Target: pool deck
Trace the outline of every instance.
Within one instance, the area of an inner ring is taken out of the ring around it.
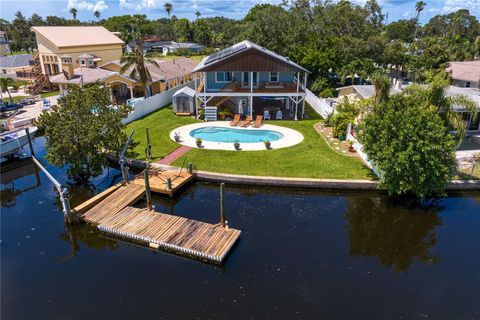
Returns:
[[[268,124],[264,124],[259,128],[254,128],[250,126],[246,128],[240,127],[234,127],[230,126],[230,121],[213,121],[186,125],[172,130],[169,137],[175,142],[175,134],[180,135],[181,140],[179,144],[193,148],[198,148],[196,144],[196,139],[190,135],[191,130],[208,127],[215,127],[232,128],[240,130],[269,130],[278,132],[282,134],[283,138],[275,141],[271,141],[271,149],[278,149],[292,146],[298,144],[303,141],[304,138],[302,134],[295,130],[285,127]],[[203,140],[201,149],[237,151],[232,142],[215,142]],[[251,143],[240,143],[240,151],[253,151],[266,150],[264,143],[263,142]]]

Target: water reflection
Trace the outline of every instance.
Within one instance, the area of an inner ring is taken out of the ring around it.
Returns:
[[[347,228],[350,244],[349,255],[355,257],[359,256],[376,257],[382,265],[393,269],[399,272],[407,271],[415,260],[424,264],[435,264],[440,257],[429,252],[436,242],[436,229],[442,222],[437,213],[439,207],[413,208],[393,204],[385,197],[373,197],[353,197],[349,198],[348,210],[346,214]]]
[[[1,184],[0,195],[1,207],[10,207],[15,205],[16,197],[30,190],[37,188],[41,184],[38,169],[30,157],[23,159],[16,159],[9,163],[3,163],[0,167],[0,180]]]

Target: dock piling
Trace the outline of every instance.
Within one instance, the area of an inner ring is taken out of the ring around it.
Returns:
[[[225,213],[225,203],[224,199],[225,187],[225,183],[221,183],[220,186],[220,222],[221,226],[225,228],[226,224]]]
[[[152,206],[151,192],[149,182],[149,177],[148,168],[144,170],[145,189],[146,193],[147,207],[148,210],[152,210],[153,207]]]
[[[150,161],[151,159],[151,146],[149,133],[149,129],[147,127],[146,130],[146,136],[147,144],[145,152],[146,152],[146,157],[147,161]]]
[[[29,148],[30,148],[31,156],[35,156],[35,155],[32,142],[29,129],[28,127],[26,128],[25,129],[26,135],[28,140]]]
[[[124,166],[123,168],[122,166],[122,171],[124,172],[122,172],[124,179],[124,181],[128,183],[129,181],[129,168],[128,166]]]
[[[192,163],[188,163],[188,173],[191,174],[193,173],[193,164]]]
[[[173,179],[169,178],[167,180],[167,187],[170,192],[172,189],[172,180]]]

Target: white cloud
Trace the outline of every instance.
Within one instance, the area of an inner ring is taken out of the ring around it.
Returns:
[[[468,9],[471,14],[475,15],[480,14],[480,0],[444,0],[444,4],[438,7],[429,9],[426,11],[433,13],[442,14],[446,14],[462,9]]]
[[[119,0],[120,7],[125,9],[136,10],[148,9],[153,8],[157,6],[157,1],[155,0]]]
[[[67,9],[75,8],[78,10],[83,10],[95,12],[95,11],[99,11],[101,12],[107,9],[108,9],[108,5],[106,4],[104,0],[93,1],[79,0],[68,0],[67,5]]]

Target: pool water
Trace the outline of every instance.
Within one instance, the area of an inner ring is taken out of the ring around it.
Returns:
[[[200,138],[205,141],[218,142],[233,143],[237,141],[241,143],[255,143],[267,141],[267,140],[271,142],[283,138],[283,134],[279,132],[270,130],[248,129],[241,129],[220,127],[216,127],[209,127],[199,128],[191,131],[190,135],[195,138]]]

